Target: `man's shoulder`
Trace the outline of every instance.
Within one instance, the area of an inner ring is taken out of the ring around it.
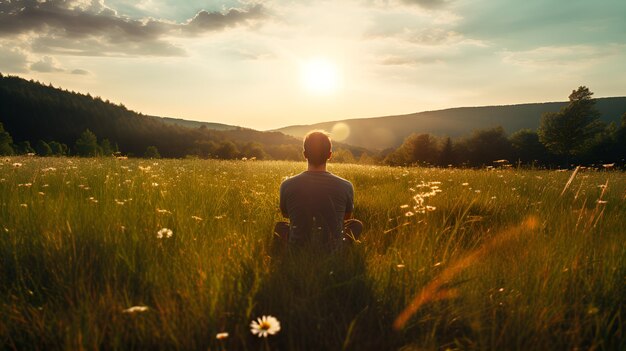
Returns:
[[[283,180],[281,184],[281,188],[293,186],[297,186],[297,184],[324,183],[331,183],[338,184],[339,186],[352,188],[352,183],[349,181],[332,173],[328,172],[312,172],[306,171],[301,173]]]

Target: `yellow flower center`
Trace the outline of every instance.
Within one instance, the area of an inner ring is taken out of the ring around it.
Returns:
[[[264,330],[269,330],[271,326],[270,323],[266,322],[263,322],[259,324],[259,329]]]

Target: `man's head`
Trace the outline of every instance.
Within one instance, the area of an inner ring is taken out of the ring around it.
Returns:
[[[332,150],[331,152],[332,145],[328,134],[322,131],[311,131],[305,136],[303,144],[304,150],[304,157],[307,159],[308,163],[314,166],[324,165],[331,156]]]

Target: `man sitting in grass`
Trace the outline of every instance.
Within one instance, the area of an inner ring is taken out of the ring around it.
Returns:
[[[303,154],[308,163],[308,169],[300,174],[283,181],[280,187],[280,209],[283,216],[289,219],[289,222],[278,222],[275,227],[274,233],[283,240],[292,244],[303,244],[309,242],[321,242],[333,246],[340,242],[357,240],[363,229],[363,224],[358,220],[352,218],[354,195],[353,187],[350,182],[327,171],[326,165],[332,154],[332,146],[330,138],[326,133],[319,131],[313,131],[306,135],[303,142],[304,150]]]

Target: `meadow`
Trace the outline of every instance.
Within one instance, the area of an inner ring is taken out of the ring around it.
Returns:
[[[10,157],[0,159],[0,343],[2,350],[107,349],[265,350],[270,349],[438,350],[473,349],[498,350],[625,350],[626,244],[626,174],[618,171],[568,170],[397,168],[378,166],[330,164],[331,171],[353,182],[356,192],[354,216],[366,222],[360,241],[329,254],[316,248],[285,250],[277,245],[271,230],[279,218],[278,187],[283,178],[303,171],[305,163],[270,161],[167,160]],[[250,321],[267,314],[280,320],[281,331],[261,339],[250,332]]]

